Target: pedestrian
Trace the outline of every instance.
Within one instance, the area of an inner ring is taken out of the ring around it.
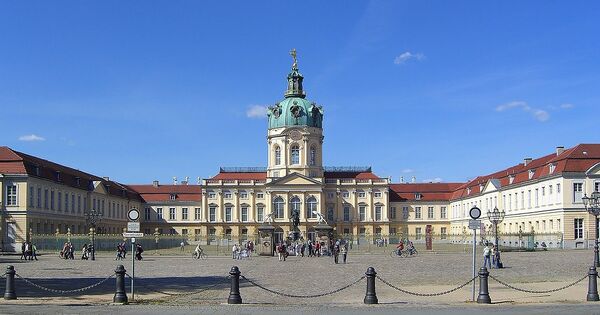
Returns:
[[[306,245],[305,243],[301,243],[301,257],[304,257],[305,253],[305,249]]]
[[[88,258],[88,247],[87,243],[83,245],[82,249],[82,253],[81,260],[87,260]]]
[[[21,248],[21,255],[20,259],[22,260],[26,260],[26,242],[23,242]]]
[[[75,250],[73,244],[69,242],[69,259],[74,260],[74,254]]]
[[[348,244],[346,240],[342,246],[341,246],[340,250],[342,255],[344,265],[345,264],[346,264],[348,249]]]
[[[237,244],[234,244],[232,248],[232,259],[237,259],[237,250],[238,252]]]
[[[483,267],[486,267],[486,262],[489,267],[490,270],[491,268],[491,264],[490,257],[491,251],[488,244],[486,242],[483,252],[484,260]]]
[[[318,258],[319,257],[321,256],[321,246],[320,242],[316,242],[315,247],[315,254]]]
[[[26,260],[33,260],[33,256],[32,251],[31,242],[27,242],[26,244],[25,259]]]
[[[138,242],[135,247],[136,248],[135,257],[137,260],[141,260],[143,259],[142,254],[144,250],[143,249],[142,247]]]
[[[492,268],[495,268],[497,265],[496,260],[496,256],[497,248],[495,244],[493,244],[491,250],[490,257],[491,255],[491,264]]]
[[[185,249],[185,245],[184,241],[181,241],[180,246],[181,251],[183,252]]]
[[[333,248],[332,253],[334,257],[334,263],[337,264],[338,264],[338,260],[340,251],[340,244],[339,240],[334,244]]]
[[[283,259],[283,251],[282,244],[280,243],[278,243],[276,247],[276,252],[278,257],[278,261],[282,261]]]
[[[32,255],[32,256],[36,261],[38,260],[37,255],[37,247],[33,242],[31,245]]]
[[[495,268],[499,269],[504,267],[500,259],[500,252],[498,247],[496,247],[496,249],[494,253]]]

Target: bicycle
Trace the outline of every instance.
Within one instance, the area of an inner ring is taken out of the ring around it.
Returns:
[[[397,250],[393,250],[390,254],[391,257],[400,257],[404,258],[411,257],[415,257],[418,255],[418,251],[415,249],[405,249],[401,251]]]
[[[197,252],[193,252],[192,255],[193,258],[198,259],[206,259],[208,258],[207,254],[203,253],[205,252],[201,252],[198,254]]]

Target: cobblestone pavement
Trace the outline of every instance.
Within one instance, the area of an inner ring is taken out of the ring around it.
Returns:
[[[233,265],[238,266],[244,276],[272,290],[295,295],[312,295],[329,292],[349,284],[362,277],[369,266],[374,267],[379,276],[404,289],[424,293],[442,292],[471,280],[471,254],[449,253],[439,254],[425,253],[413,258],[392,258],[389,254],[367,255],[354,255],[350,253],[347,264],[334,264],[330,257],[311,258],[289,257],[285,263],[271,257],[254,257],[249,260],[235,260],[225,257],[210,258],[206,260],[193,260],[190,255],[169,257],[146,255],[145,260],[136,264],[136,298],[143,303],[155,303],[170,305],[219,304],[226,302],[229,291],[226,276]],[[592,252],[588,250],[532,252],[512,252],[502,254],[506,268],[490,272],[498,278],[511,284],[528,289],[546,290],[559,287],[582,278],[586,273],[592,260]],[[114,273],[115,266],[122,263],[131,274],[131,260],[118,261],[104,253],[96,261],[62,260],[53,255],[41,256],[39,261],[27,262],[20,261],[18,256],[0,256],[3,268],[12,263],[19,275],[39,284],[56,289],[75,289],[96,283]],[[246,282],[241,282],[241,292],[245,303],[255,303],[264,305],[283,304],[293,304],[304,305],[330,303],[341,305],[352,304],[362,304],[367,283],[363,280],[354,286],[333,295],[306,299],[283,297],[262,290]],[[111,302],[114,291],[114,279],[79,295],[64,295],[40,290],[26,284],[21,280],[17,280],[17,292],[22,304],[42,299],[48,302],[67,303],[73,302],[98,304]],[[518,292],[502,287],[490,279],[490,293],[493,300],[514,303],[545,302],[584,302],[587,290],[586,280],[566,290],[548,294],[531,294]],[[471,284],[456,292],[436,298],[411,296],[396,291],[377,280],[377,292],[381,303],[405,303],[428,305],[462,303],[470,299]],[[199,293],[195,292],[214,283],[215,288]],[[3,280],[0,289],[4,290]],[[188,295],[169,295],[164,293]]]

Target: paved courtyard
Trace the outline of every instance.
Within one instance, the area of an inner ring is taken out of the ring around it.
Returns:
[[[230,287],[225,278],[233,265],[238,266],[244,276],[272,290],[293,295],[317,295],[335,290],[362,278],[368,266],[374,267],[380,276],[396,286],[406,290],[423,293],[443,292],[471,280],[471,255],[467,253],[424,253],[414,258],[393,258],[386,254],[354,254],[350,252],[347,264],[334,264],[330,257],[313,258],[291,257],[284,263],[270,257],[254,257],[249,260],[233,260],[227,257],[210,257],[205,260],[193,260],[189,255],[169,256],[146,255],[144,261],[136,263],[136,303],[158,305],[217,305],[226,302]],[[506,269],[490,271],[498,278],[518,287],[537,290],[547,290],[564,286],[584,277],[592,260],[592,252],[588,250],[558,251],[542,252],[512,252],[502,254]],[[129,255],[126,261],[119,262],[107,254],[100,254],[96,261],[62,260],[55,255],[41,256],[39,261],[23,262],[16,256],[1,256],[2,268],[12,264],[19,275],[45,287],[66,290],[79,288],[96,283],[114,273],[115,265],[122,264],[131,274],[131,261]],[[304,298],[292,298],[272,294],[246,282],[241,282],[241,293],[244,303],[263,305],[315,305],[319,304],[344,305],[362,305],[367,284],[364,280],[338,293],[322,297]],[[114,278],[83,293],[67,294],[52,293],[33,287],[20,280],[16,280],[18,301],[2,301],[0,304],[37,304],[42,299],[45,303],[64,304],[106,304],[112,302],[115,284]],[[499,305],[548,302],[559,303],[584,303],[587,291],[587,279],[567,289],[555,293],[539,294],[518,292],[502,286],[490,279],[490,294],[493,301]],[[377,280],[376,287],[380,303],[387,305],[470,305],[471,284],[452,293],[436,297],[425,297],[409,295],[397,291]],[[201,289],[214,284],[211,289],[196,293]],[[4,279],[0,287],[4,291]]]

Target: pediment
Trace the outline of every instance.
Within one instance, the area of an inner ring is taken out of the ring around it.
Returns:
[[[293,173],[286,176],[270,182],[267,186],[312,186],[317,185],[321,186],[324,184],[321,182],[313,179],[297,173]]]
[[[496,191],[501,188],[501,185],[499,180],[497,179],[490,179],[486,184],[482,192],[483,194],[491,192]]]
[[[108,192],[102,181],[93,181],[93,192],[101,194],[107,194]]]

